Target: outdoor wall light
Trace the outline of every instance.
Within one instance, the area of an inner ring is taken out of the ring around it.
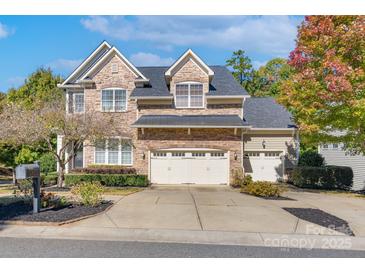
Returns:
[[[264,139],[262,142],[262,147],[265,148],[266,148],[266,141]]]
[[[142,155],[142,159],[145,160],[145,153],[143,151]]]
[[[234,160],[237,160],[238,157],[236,151],[234,154]]]

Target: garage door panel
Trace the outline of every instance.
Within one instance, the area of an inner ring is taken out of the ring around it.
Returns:
[[[244,171],[248,173],[252,176],[254,181],[269,181],[274,182],[281,178],[282,178],[282,169],[283,171],[282,161],[280,157],[280,152],[246,152],[246,157],[244,160],[244,165],[251,168]]]
[[[212,154],[209,152],[204,151],[194,152],[184,151],[186,152],[179,152],[180,154],[172,152],[168,152],[164,158],[151,156],[151,182],[158,184],[179,184],[183,183],[200,184],[227,184],[229,179],[228,177],[229,173],[228,168],[229,164],[227,154],[222,152]],[[174,155],[183,155],[183,157],[174,157]],[[157,155],[165,155],[162,153],[153,153]]]

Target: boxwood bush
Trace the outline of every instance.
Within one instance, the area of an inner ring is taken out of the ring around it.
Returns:
[[[116,165],[117,166],[97,165],[93,165],[85,168],[78,168],[71,170],[72,173],[76,173],[93,174],[136,174],[136,169],[134,168]]]
[[[116,187],[132,186],[139,187],[146,187],[148,184],[148,180],[147,175],[125,174],[65,174],[65,186],[71,187],[78,184],[82,182],[100,182],[103,186]]]
[[[350,190],[352,186],[353,182],[353,172],[350,167],[340,166],[309,167],[304,166],[294,168],[292,175],[293,184],[299,187],[304,188],[320,189],[331,190]]]

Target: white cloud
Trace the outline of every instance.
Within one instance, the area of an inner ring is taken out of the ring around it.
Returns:
[[[266,65],[267,61],[265,61],[253,60],[252,62],[252,66],[256,69],[258,69],[263,66]]]
[[[101,33],[106,36],[125,41],[137,40],[153,42],[157,47],[169,49],[173,46],[205,46],[232,50],[240,48],[245,49],[249,54],[254,53],[282,56],[286,56],[293,47],[297,31],[297,26],[302,19],[297,17],[287,16],[137,16],[131,19],[121,16],[112,16],[106,17],[94,16],[81,19],[81,24],[88,30]]]
[[[133,64],[137,66],[166,66],[171,65],[174,61],[174,59],[170,57],[166,58],[162,58],[159,56],[155,54],[149,53],[139,52],[130,56],[130,59]]]
[[[9,27],[5,25],[0,22],[0,39],[5,38],[14,33],[15,31],[14,29],[10,29]]]
[[[64,59],[58,59],[54,61],[53,61],[46,66],[48,66],[54,70],[69,72],[73,70],[80,64],[81,64],[82,60],[76,59],[78,60]]]
[[[9,82],[10,87],[16,88],[17,87],[22,86],[20,85],[24,84],[26,77],[20,76],[14,76],[16,77],[12,77],[7,80],[8,84]]]

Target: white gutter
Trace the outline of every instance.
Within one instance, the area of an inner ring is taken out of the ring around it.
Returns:
[[[274,131],[294,131],[298,129],[294,128],[251,128],[252,131],[269,130]]]
[[[173,96],[130,96],[131,99],[151,99],[155,100],[162,99],[173,99]]]
[[[206,95],[206,98],[213,99],[226,99],[235,98],[233,99],[237,98],[240,99],[249,98],[252,96],[246,95],[217,95],[219,96],[211,95]]]
[[[131,125],[131,127],[136,128],[243,128],[250,128],[250,126],[213,126],[195,125]]]

